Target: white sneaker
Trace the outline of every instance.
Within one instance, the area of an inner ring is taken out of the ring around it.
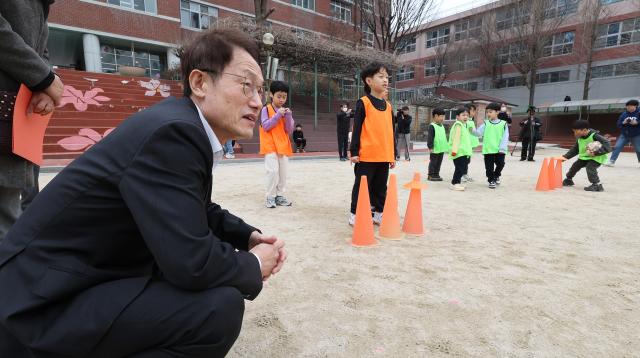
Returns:
[[[355,216],[356,218],[355,214],[351,213],[350,214],[349,220],[348,222],[350,226],[354,226],[355,222]]]
[[[496,181],[496,185],[500,185],[501,183],[501,179],[499,176]]]
[[[450,188],[455,191],[465,191],[466,188],[463,185],[459,184],[453,184]]]
[[[473,178],[468,175],[463,175],[461,181],[466,182],[472,182],[474,181]]]
[[[224,156],[225,158],[230,159],[234,159],[235,157],[235,155],[234,154],[226,153]]]
[[[378,212],[374,212],[373,215],[373,221],[374,225],[380,225],[382,220],[382,213]]]
[[[275,198],[273,198],[267,197],[265,206],[268,208],[276,208],[276,202]]]
[[[613,167],[615,164],[615,162],[611,161],[609,161],[605,163],[602,165],[609,167]]]

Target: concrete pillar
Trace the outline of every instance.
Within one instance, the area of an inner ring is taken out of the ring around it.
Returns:
[[[100,42],[98,36],[91,34],[83,34],[83,46],[85,62],[85,67],[87,72],[102,72],[101,60],[100,47]]]
[[[167,69],[171,69],[176,68],[180,66],[180,61],[179,57],[175,54],[175,48],[168,48],[167,51]]]

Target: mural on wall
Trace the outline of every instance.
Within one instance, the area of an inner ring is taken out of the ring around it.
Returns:
[[[147,89],[144,96],[154,96],[159,93],[162,97],[166,97],[170,96],[170,86],[165,84],[161,84],[160,80],[154,79],[149,80],[151,81],[139,81],[141,87]]]
[[[88,128],[81,128],[76,136],[67,137],[62,139],[57,142],[60,146],[67,150],[72,151],[85,151],[111,133],[115,128],[110,128],[105,131],[102,135],[96,131],[92,129]]]
[[[106,102],[110,101],[110,98],[103,96],[97,94],[104,92],[101,88],[94,88],[89,90],[84,93],[80,90],[75,89],[74,87],[69,85],[64,86],[63,96],[59,107],[62,107],[68,104],[72,104],[76,110],[82,112],[87,110],[89,105],[94,105],[101,106],[101,102]]]

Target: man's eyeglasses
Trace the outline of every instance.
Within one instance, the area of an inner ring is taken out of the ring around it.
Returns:
[[[243,93],[246,97],[251,98],[257,94],[261,99],[264,99],[264,90],[262,86],[258,86],[253,83],[248,76],[235,74],[226,72],[219,72],[211,70],[203,69],[198,69],[201,71],[215,74],[219,73],[223,75],[228,75],[240,78],[242,79]]]

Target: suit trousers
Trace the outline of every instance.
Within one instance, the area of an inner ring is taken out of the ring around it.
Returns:
[[[267,192],[266,194],[267,198],[274,198],[277,196],[283,196],[285,192],[288,166],[288,157],[284,155],[280,155],[276,153],[270,153],[265,155],[265,167],[267,175],[266,178],[266,188]]]
[[[20,197],[21,189],[17,188],[0,187],[0,243],[2,242],[5,236],[11,227],[19,217],[21,211],[20,204]]]
[[[241,328],[244,311],[244,300],[240,291],[231,287],[219,287],[201,291],[189,291],[180,289],[164,281],[152,281],[145,289],[118,317],[98,344],[87,356],[93,358],[118,358],[122,357],[139,358],[205,358],[224,357],[230,349],[237,338]],[[6,353],[7,357],[34,358],[53,358],[58,356],[45,352],[34,352],[21,345],[7,330],[0,326],[0,352]]]
[[[494,154],[484,154],[484,158],[487,180],[489,183],[494,182],[501,176],[501,173],[505,165],[505,153],[496,153]]]
[[[384,203],[386,199],[387,185],[387,181],[389,173],[389,162],[359,162],[361,163],[356,163],[354,168],[355,178],[354,185],[352,190],[351,213],[355,214],[357,207],[361,178],[363,175],[367,177],[367,181],[369,193],[370,203],[373,208],[373,211],[382,213],[384,207]]]

